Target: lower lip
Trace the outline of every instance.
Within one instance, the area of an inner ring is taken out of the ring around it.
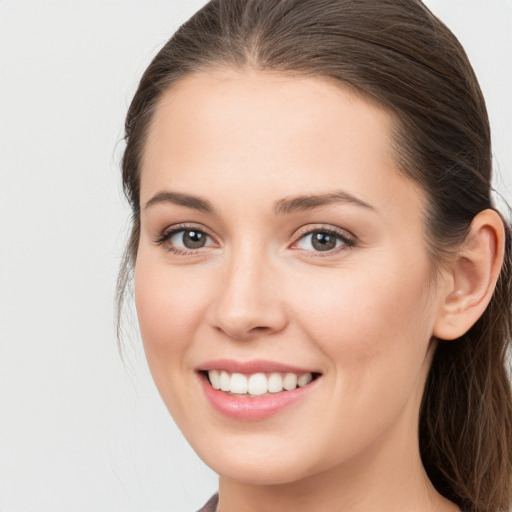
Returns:
[[[231,395],[225,392],[213,388],[205,375],[200,374],[200,380],[204,392],[211,404],[217,411],[226,416],[237,420],[252,421],[260,420],[271,416],[279,412],[304,397],[315,385],[318,379],[315,380],[305,386],[289,391],[285,391],[254,398],[241,396]]]

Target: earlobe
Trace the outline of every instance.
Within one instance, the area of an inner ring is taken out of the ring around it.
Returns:
[[[479,213],[472,221],[468,235],[456,253],[448,268],[449,278],[442,301],[440,312],[435,324],[433,335],[439,339],[449,340],[458,338],[470,329],[483,313],[490,301],[503,263],[505,242],[505,231],[502,219],[496,211],[488,209]]]

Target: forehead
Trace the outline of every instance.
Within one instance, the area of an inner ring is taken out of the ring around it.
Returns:
[[[220,198],[229,188],[238,196],[260,194],[262,200],[307,192],[314,193],[342,187],[357,196],[363,195],[378,202],[384,201],[383,193],[388,192],[387,200],[397,195],[400,188],[407,195],[419,193],[416,187],[398,171],[392,140],[394,119],[386,109],[346,88],[320,78],[302,78],[266,72],[223,70],[196,73],[184,79],[163,94],[151,123],[143,156],[141,191],[142,202],[161,188],[195,188],[199,196],[216,194]]]

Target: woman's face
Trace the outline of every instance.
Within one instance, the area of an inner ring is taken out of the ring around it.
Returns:
[[[269,73],[219,71],[192,75],[164,95],[152,121],[144,153],[141,180],[141,232],[135,274],[136,303],[143,341],[151,372],[165,404],[192,446],[208,465],[225,477],[252,483],[280,483],[296,481],[331,469],[354,469],[362,460],[378,460],[387,465],[395,458],[401,465],[417,448],[417,418],[432,351],[431,339],[442,296],[432,277],[423,228],[424,195],[416,185],[399,173],[391,145],[392,118],[380,107],[326,81],[313,78],[298,79]]]

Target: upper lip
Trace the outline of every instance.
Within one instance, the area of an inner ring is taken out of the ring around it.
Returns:
[[[233,373],[253,374],[256,373],[270,373],[274,372],[304,374],[309,372],[314,373],[321,373],[316,371],[274,361],[264,360],[239,361],[228,359],[217,359],[203,363],[197,367],[197,371],[224,370]]]

